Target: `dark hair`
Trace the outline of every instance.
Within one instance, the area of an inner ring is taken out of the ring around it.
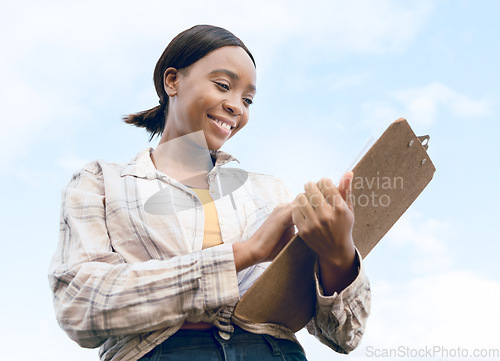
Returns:
[[[172,67],[178,70],[188,67],[209,53],[219,48],[226,46],[238,46],[242,48],[247,52],[255,67],[255,61],[251,53],[241,40],[233,34],[227,30],[219,27],[208,25],[197,25],[180,33],[171,41],[162,54],[156,65],[153,78],[160,105],[148,110],[126,116],[123,118],[126,123],[145,128],[151,133],[150,142],[155,135],[162,135],[165,125],[169,98],[164,89],[163,79],[166,68]]]

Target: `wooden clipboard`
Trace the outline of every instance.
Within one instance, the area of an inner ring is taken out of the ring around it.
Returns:
[[[417,137],[406,120],[401,118],[392,123],[353,169],[354,176],[352,187],[355,218],[353,233],[354,241],[363,258],[369,253],[409,207],[432,179],[435,168],[427,153],[429,136]],[[314,277],[314,267],[316,256],[312,250],[308,248],[302,239],[297,235],[290,241],[261,276],[243,296],[235,307],[233,317],[238,320],[259,323],[278,323],[295,332],[304,327],[315,314],[316,296]]]

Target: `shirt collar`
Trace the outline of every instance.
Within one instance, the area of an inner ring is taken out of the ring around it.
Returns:
[[[151,174],[155,174],[157,170],[154,165],[151,156],[151,154],[154,149],[152,147],[148,147],[138,153],[134,159],[130,161],[122,171],[121,176],[130,175],[143,178],[147,178]],[[210,155],[216,159],[215,166],[221,166],[232,161],[240,163],[239,160],[234,157],[230,154],[220,150],[210,150]]]
[[[232,161],[236,161],[236,162],[240,163],[239,160],[230,154],[220,150],[210,150],[210,155],[214,158],[216,158],[216,161],[215,166],[221,166]]]

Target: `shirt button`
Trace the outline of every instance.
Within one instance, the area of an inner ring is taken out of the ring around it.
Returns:
[[[155,173],[151,172],[152,173],[148,173],[147,176],[148,179],[155,179],[156,177]]]
[[[219,222],[219,224],[222,224],[220,225],[224,224],[224,220],[222,219],[220,219]]]
[[[227,341],[228,340],[231,338],[231,335],[228,333],[221,330],[218,331],[220,337],[225,340]]]

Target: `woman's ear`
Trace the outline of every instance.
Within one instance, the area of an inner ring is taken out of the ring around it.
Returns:
[[[163,79],[164,81],[164,89],[168,96],[171,97],[175,96],[177,94],[177,90],[178,80],[179,73],[177,69],[172,67],[170,67],[165,70]]]

